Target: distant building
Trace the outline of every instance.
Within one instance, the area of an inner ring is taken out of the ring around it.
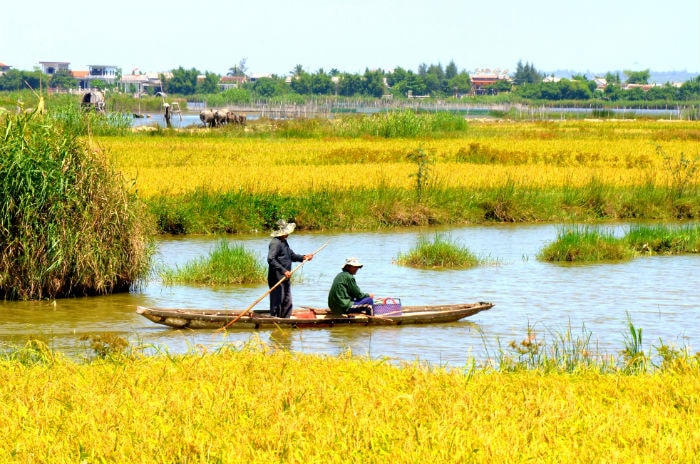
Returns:
[[[623,90],[629,90],[633,89],[638,88],[645,92],[649,90],[653,87],[655,87],[655,84],[627,84],[623,85]]]
[[[121,72],[117,66],[109,65],[88,65],[89,72],[88,79],[93,80],[98,80],[110,85],[115,84],[117,79],[117,75]]]
[[[52,75],[61,70],[65,70],[70,71],[70,62],[45,61],[40,61],[39,63],[41,66],[43,74]]]
[[[79,71],[71,71],[71,73],[72,77],[79,81],[87,79],[89,75],[89,71],[83,70]]]
[[[510,82],[511,78],[507,75],[507,70],[501,71],[497,69],[493,70],[487,69],[477,69],[474,73],[470,74],[470,78],[472,86],[471,89],[471,94],[478,95],[486,94],[489,90],[487,87],[500,81],[505,80]]]
[[[222,92],[228,89],[237,88],[248,81],[248,78],[245,76],[222,76],[219,81],[218,87]]]
[[[268,73],[263,73],[261,74],[252,74],[248,76],[249,82],[253,83],[259,79],[262,78],[272,78],[273,76],[272,74]]]
[[[0,63],[0,75],[1,75],[10,70],[11,68],[12,67],[1,62]]]
[[[146,94],[153,94],[163,91],[163,85],[161,80],[161,76],[167,79],[172,77],[172,73],[168,72],[162,73],[141,73],[138,69],[134,69],[131,74],[122,76],[119,83],[125,93],[132,93],[136,96],[140,96]]]

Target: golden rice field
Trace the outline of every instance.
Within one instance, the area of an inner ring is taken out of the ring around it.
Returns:
[[[379,186],[410,189],[414,185],[417,166],[406,159],[409,153],[421,149],[431,156],[430,179],[435,187],[489,188],[507,185],[536,187],[582,186],[592,182],[623,187],[639,185],[669,185],[672,172],[665,164],[664,156],[677,161],[682,155],[690,160],[700,157],[700,123],[684,121],[638,121],[471,122],[463,135],[458,137],[426,139],[344,138],[307,139],[213,136],[207,128],[185,136],[156,136],[138,135],[95,138],[94,142],[111,156],[117,167],[145,198],[157,195],[176,195],[203,189],[217,192],[228,191],[290,194],[320,190],[335,190]]]
[[[537,370],[506,373],[475,369],[450,371],[413,364],[399,368],[389,363],[344,356],[330,358],[284,352],[223,351],[217,354],[168,355],[81,364],[56,358],[46,364],[0,361],[0,434],[0,461],[22,463],[134,462],[301,463],[618,463],[622,462],[653,463],[696,462],[700,447],[700,378],[697,367],[666,372],[632,375],[583,369],[573,374],[543,373]]]

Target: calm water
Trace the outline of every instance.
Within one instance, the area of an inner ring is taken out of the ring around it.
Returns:
[[[508,111],[511,107],[499,105],[494,106],[454,105],[432,105],[416,104],[415,110],[420,106],[423,110],[432,111],[450,110],[464,112],[466,118],[488,116],[489,112],[493,110]],[[594,108],[573,108],[517,107],[520,117],[529,116],[534,119],[549,119],[553,113],[555,119],[561,119],[561,114],[570,113],[591,114]],[[639,109],[613,108],[606,110],[613,114],[623,117],[630,114],[657,118],[672,119],[680,119],[682,115],[682,108],[677,107],[662,109]],[[193,126],[204,127],[199,117],[199,106],[190,102],[187,110],[180,115],[174,114],[171,120],[172,128],[183,128]],[[163,128],[167,126],[162,112],[148,112],[145,118],[133,118],[132,127],[157,125]],[[282,117],[282,113],[273,105],[264,108],[260,108],[254,112],[246,111],[249,121],[257,119],[264,115],[268,117]],[[356,107],[352,106],[353,110],[359,114],[368,114],[384,111],[388,108],[378,106]],[[314,115],[311,105],[309,114],[306,109],[299,109],[299,114],[305,117]],[[320,114],[324,117],[334,116],[328,113],[329,108],[325,108]]]
[[[561,266],[538,262],[535,257],[542,247],[556,239],[557,225],[537,226],[497,226],[444,229],[439,231],[495,263],[464,271],[434,271],[405,268],[392,263],[398,254],[412,248],[421,233],[433,235],[436,229],[381,233],[318,234],[294,233],[289,242],[297,253],[311,252],[327,241],[329,245],[295,274],[292,286],[295,305],[324,306],[328,287],[347,256],[358,256],[365,264],[356,277],[361,288],[378,296],[399,297],[405,305],[483,301],[495,302],[495,307],[458,323],[417,327],[340,328],[281,331],[178,331],[152,323],[134,312],[136,305],[202,308],[246,308],[268,289],[264,285],[241,288],[206,288],[162,285],[156,277],[131,294],[44,302],[1,302],[0,341],[16,343],[40,334],[54,348],[70,354],[85,352],[81,336],[109,332],[174,353],[200,347],[215,349],[226,343],[242,343],[253,337],[300,352],[334,354],[350,350],[355,354],[409,361],[420,360],[442,365],[462,366],[471,355],[479,359],[495,355],[499,343],[505,347],[511,341],[521,342],[531,327],[545,341],[570,330],[576,337],[590,333],[592,346],[601,352],[616,354],[624,347],[628,313],[636,327],[643,330],[643,346],[647,350],[660,341],[696,351],[700,348],[700,278],[700,256],[638,258],[628,263],[575,266]],[[218,239],[188,237],[160,241],[156,266],[182,264],[195,257],[205,256]],[[264,259],[269,236],[226,238],[241,243]],[[269,303],[266,297],[257,307],[264,307]],[[615,229],[624,234],[624,224]]]

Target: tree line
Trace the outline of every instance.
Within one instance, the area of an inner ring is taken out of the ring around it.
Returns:
[[[336,69],[308,72],[299,64],[286,76],[273,75],[252,80],[241,79],[236,88],[222,89],[221,82],[222,76],[212,72],[201,72],[195,68],[187,69],[180,67],[161,77],[162,89],[147,88],[151,93],[160,90],[170,94],[186,96],[224,94],[231,101],[319,96],[363,97],[376,98],[387,96],[402,98],[422,96],[436,98],[462,97],[473,93],[471,77],[467,71],[458,69],[453,60],[444,67],[440,64],[420,64],[416,71],[399,67],[390,71],[366,69],[363,73],[340,72]],[[671,84],[649,86],[650,70],[624,71],[625,80],[618,74],[609,72],[603,77],[607,83],[601,91],[594,77],[581,74],[557,80],[549,79],[532,64],[519,61],[512,75],[480,89],[481,94],[494,95],[508,93],[525,100],[555,100],[652,101],[656,102],[700,101],[700,76],[676,86]],[[29,87],[36,89],[43,87],[62,89],[77,88],[78,83],[69,70],[62,69],[49,77],[37,70],[31,71],[9,70],[0,77],[0,91],[20,90]],[[246,77],[245,59],[228,69],[227,76]],[[92,84],[98,88],[108,86],[104,82],[95,80]],[[136,89],[123,89],[132,93]]]

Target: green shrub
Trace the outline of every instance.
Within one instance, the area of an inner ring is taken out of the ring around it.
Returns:
[[[0,184],[2,191],[0,198],[0,297],[8,299],[36,299],[98,294],[126,291],[148,272],[153,248],[149,235],[151,228],[144,209],[138,201],[124,189],[124,180],[107,164],[106,157],[78,137],[79,129],[59,117],[35,112],[0,116],[1,137]]]

